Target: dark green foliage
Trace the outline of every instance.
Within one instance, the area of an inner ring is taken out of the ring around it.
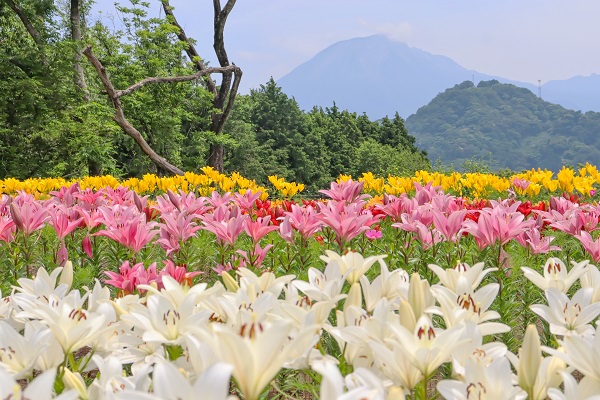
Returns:
[[[439,159],[445,164],[461,165],[469,160],[492,157],[492,170],[503,168],[518,170],[536,168],[545,168],[556,171],[564,165],[574,165],[587,162],[596,162],[600,156],[600,141],[597,133],[600,129],[600,113],[589,112],[584,114],[544,101],[528,90],[493,80],[480,82],[476,87],[468,80],[440,94],[427,105],[406,120],[410,131],[417,139],[418,147],[426,149],[432,159]]]

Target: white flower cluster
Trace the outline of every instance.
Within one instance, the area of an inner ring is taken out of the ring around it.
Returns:
[[[41,268],[34,279],[20,279],[12,294],[0,301],[0,398],[29,399],[229,399],[232,377],[243,399],[257,400],[282,369],[311,370],[321,375],[320,399],[401,399],[428,390],[427,381],[438,372],[441,365],[451,361],[453,378],[439,381],[436,389],[446,399],[588,399],[600,394],[600,331],[591,325],[600,312],[600,271],[586,262],[575,264],[569,273],[561,260],[551,258],[544,267],[544,276],[524,267],[524,275],[544,291],[549,305],[533,305],[532,310],[546,320],[559,345],[558,349],[542,347],[536,326],[528,326],[519,355],[511,354],[503,343],[490,341],[490,335],[509,331],[509,327],[497,321],[500,314],[489,309],[500,289],[496,282],[481,286],[490,270],[481,263],[470,266],[461,262],[448,271],[434,265],[429,266],[440,282],[432,286],[416,274],[410,276],[401,269],[389,271],[383,256],[365,257],[353,252],[342,255],[327,251],[325,271],[310,268],[307,281],[266,272],[259,276],[242,267],[235,278],[223,273],[223,284],[184,286],[165,275],[163,290],[147,284],[145,296],[131,295],[113,299],[108,289],[97,282],[93,289],[71,290],[72,266],[68,261],[64,269],[58,268],[49,274]],[[325,351],[324,336],[331,336],[339,349]],[[371,282],[364,273],[378,264],[380,273]],[[566,293],[578,280],[581,287],[570,300]],[[574,378],[573,371],[578,370],[579,382]]]

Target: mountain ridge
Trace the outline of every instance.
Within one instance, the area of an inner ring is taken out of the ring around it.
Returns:
[[[438,55],[394,41],[381,34],[339,41],[329,46],[279,79],[277,83],[287,94],[295,98],[302,109],[309,110],[314,106],[329,107],[335,102],[338,107],[360,114],[365,113],[372,118],[391,116],[398,112],[404,119],[413,114],[421,107],[427,104],[438,94],[466,80],[483,81],[496,80],[528,89],[534,94],[538,94],[539,86],[483,73],[465,68],[447,56]],[[542,97],[552,102],[583,111],[600,111],[600,74],[589,77],[574,77],[567,80],[548,81],[542,85]]]

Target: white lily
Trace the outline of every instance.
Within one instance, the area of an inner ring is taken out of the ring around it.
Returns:
[[[0,369],[0,398],[5,399],[24,400],[28,399],[45,400],[55,399],[56,400],[74,400],[78,398],[77,392],[71,391],[66,391],[58,396],[54,396],[54,384],[57,370],[53,369],[44,372],[31,381],[23,391],[21,383],[16,381],[10,374]]]
[[[60,344],[66,354],[86,346],[90,346],[101,336],[111,329],[107,315],[99,312],[91,312],[82,307],[88,295],[81,297],[78,291],[72,291],[69,295],[61,299],[53,295],[49,296],[48,303],[44,300],[32,299],[32,297],[15,295],[15,300],[23,311],[16,316],[40,320],[45,325],[49,328],[52,334]]]
[[[50,274],[43,268],[38,268],[36,275],[33,279],[25,278],[17,279],[18,285],[14,287],[16,291],[36,297],[43,298],[47,298],[52,294],[59,298],[62,298],[66,296],[70,288],[69,281],[65,275],[64,283],[62,278],[57,284],[57,280],[63,271],[63,267],[56,267]]]
[[[452,359],[452,376],[456,379],[463,380],[465,375],[465,367],[467,360],[471,359],[482,365],[487,366],[496,359],[503,358],[509,353],[505,344],[500,342],[489,342],[483,345],[483,334],[480,329],[481,325],[476,325],[469,321],[465,325],[465,331],[464,336],[472,339],[463,345],[460,349],[454,352]]]
[[[567,268],[563,261],[558,258],[550,257],[546,262],[543,269],[543,276],[529,267],[520,267],[526,277],[539,288],[545,291],[550,288],[556,288],[566,294],[573,284],[586,272],[589,261],[587,260],[578,263],[572,262],[573,266],[570,271],[567,272]]]
[[[600,400],[600,394],[597,394],[597,392],[593,392],[588,395],[580,392],[578,383],[575,379],[570,373],[566,372],[561,372],[562,377],[564,382],[564,393],[557,388],[552,388],[548,390],[548,397],[552,400]]]
[[[392,326],[396,338],[387,340],[388,346],[391,346],[394,352],[398,351],[416,367],[424,376],[428,377],[442,364],[450,360],[450,357],[454,351],[470,340],[462,337],[464,332],[464,327],[460,326],[447,329],[443,331],[434,329],[431,320],[426,316],[422,316],[418,321],[414,331],[410,332],[403,325],[398,325]]]
[[[600,393],[600,363],[597,362],[600,360],[600,326],[599,324],[593,335],[587,336],[575,336],[577,335],[566,336],[561,342],[563,352],[549,348],[544,348],[545,351],[558,357],[566,361],[569,366],[578,370],[584,377],[579,383],[578,388],[579,398],[586,398]],[[568,381],[565,380],[565,386]]]
[[[470,266],[466,263],[458,262],[453,269],[444,269],[434,264],[429,264],[428,266],[437,276],[441,284],[452,291],[456,292],[457,288],[457,284],[460,277],[466,278],[466,279],[470,284],[472,289],[475,290],[488,273],[498,270],[498,268],[489,268],[484,270],[484,263],[480,262]]]
[[[367,369],[361,368],[350,374],[344,380],[338,368],[333,362],[320,360],[311,364],[311,368],[322,375],[322,379],[320,389],[320,399],[325,400],[358,400],[379,399],[383,400],[385,397],[385,390],[383,384],[380,379]]]
[[[147,300],[147,307],[133,310],[128,314],[121,316],[123,320],[143,330],[142,337],[144,341],[153,342],[157,342],[165,344],[182,344],[184,335],[193,332],[203,325],[208,323],[208,319],[211,315],[210,311],[204,310],[195,310],[195,304],[196,299],[194,295],[187,296],[183,298],[178,306],[172,303],[172,298],[162,293],[150,296]]]
[[[398,300],[398,298],[405,298],[406,294],[409,290],[409,274],[404,270],[399,268],[391,272],[388,269],[384,261],[380,262],[381,268],[380,274],[370,283],[367,277],[363,275],[360,280],[365,302],[367,312],[372,312],[380,299],[385,298],[393,302]]]
[[[472,288],[472,284],[468,281],[466,277],[462,276],[457,279],[456,293],[443,286],[435,285],[431,288],[431,291],[440,304],[440,307],[433,307],[427,310],[443,317],[447,328],[456,326],[465,321],[470,321],[478,325],[484,335],[487,335],[508,332],[510,329],[507,325],[499,323],[489,323],[488,321],[495,319],[499,319],[500,315],[495,311],[488,310],[499,291],[499,285],[495,283],[486,285],[475,292]]]
[[[294,348],[301,340],[302,335],[314,336],[314,329],[297,333],[295,339],[291,341],[287,338],[292,334],[292,324],[286,321],[263,322],[257,320],[252,323],[244,324],[238,332],[234,332],[228,327],[222,325],[212,324],[213,332],[205,332],[203,338],[211,347],[219,360],[234,366],[233,375],[246,400],[256,400],[264,389],[277,374],[285,363],[289,360],[292,352],[306,351],[310,350]]]
[[[342,273],[345,277],[349,284],[351,284],[359,282],[360,277],[364,275],[371,267],[376,262],[383,263],[383,260],[387,255],[372,256],[365,258],[357,252],[351,251],[344,255],[340,255],[330,250],[326,250],[326,256],[321,256],[320,258],[327,263],[337,263]]]
[[[559,358],[554,356],[548,357],[542,357],[539,335],[535,325],[529,325],[526,330],[523,344],[519,352],[519,358],[516,358],[512,353],[508,353],[508,357],[517,371],[518,381],[519,386],[528,393],[528,399],[535,400],[542,400],[547,398],[549,388],[556,388],[562,383],[562,377],[560,373],[566,369],[566,363]]]
[[[287,275],[279,277],[276,277],[274,273],[270,272],[265,272],[258,276],[253,272],[246,268],[238,268],[237,273],[240,277],[240,288],[250,295],[249,296],[254,297],[266,292],[269,292],[277,298],[281,293],[285,285],[293,280],[296,276],[292,275]]]
[[[486,365],[480,363],[473,359],[468,360],[465,369],[464,381],[450,380],[443,380],[438,383],[437,388],[441,395],[445,398],[451,400],[464,400],[475,399],[498,400],[519,400],[527,398],[527,393],[523,391],[520,387],[513,385],[510,364],[506,358],[498,358]]]
[[[211,366],[199,377],[192,384],[181,372],[177,367],[170,363],[166,362],[160,362],[155,366],[153,374],[153,394],[128,389],[117,393],[115,398],[126,400],[194,400],[200,398],[208,400],[223,400],[236,398],[228,395],[229,391],[232,366],[223,363],[219,363]]]
[[[324,272],[312,267],[308,269],[308,282],[300,280],[294,280],[291,284],[301,291],[312,301],[338,301],[345,296],[341,294],[344,283],[344,276],[341,271],[340,267],[338,263],[328,263]]]
[[[593,293],[593,288],[581,288],[574,294],[572,299],[556,288],[550,288],[546,290],[548,306],[538,304],[530,306],[531,310],[549,323],[551,333],[563,336],[573,334],[583,335],[593,333],[593,328],[589,323],[600,314],[600,303],[596,303],[590,304]]]
[[[592,303],[600,302],[600,270],[594,265],[588,264],[586,268],[584,273],[580,276],[580,282],[582,287],[587,288],[589,287],[594,289],[594,293],[592,297]]]
[[[23,336],[6,323],[0,320],[0,368],[12,374],[15,379],[24,379],[32,376],[34,367],[37,361],[39,353],[45,350],[46,342],[46,337],[50,335],[49,329],[35,329],[30,322],[26,324]]]

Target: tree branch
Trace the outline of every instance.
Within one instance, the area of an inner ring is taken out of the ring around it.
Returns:
[[[192,41],[187,36],[182,26],[178,22],[173,12],[173,7],[169,5],[169,0],[162,0],[163,9],[170,23],[178,28],[177,37],[178,35],[179,40],[186,43],[185,51],[189,58],[194,64],[197,70],[201,71],[206,69],[206,66],[199,55]],[[217,94],[217,88],[215,83],[210,76],[206,76],[205,79],[208,89],[216,98]]]
[[[183,171],[171,164],[165,159],[157,154],[147,143],[140,132],[126,119],[118,94],[107,74],[106,70],[97,57],[93,54],[91,46],[84,47],[83,53],[94,67],[96,70],[105,88],[107,93],[113,104],[115,111],[113,118],[126,134],[133,138],[141,149],[156,165],[172,174],[183,175]]]
[[[33,25],[27,16],[24,12],[15,1],[11,0],[4,0],[8,5],[17,15],[22,22],[24,26],[38,48],[44,65],[47,65],[47,61],[44,48],[44,44],[40,34],[37,30]]]
[[[236,68],[234,71],[234,78],[229,95],[229,99],[225,108],[222,113],[216,133],[220,133],[223,131],[225,123],[228,118],[230,113],[233,108],[234,100],[237,94],[240,82],[243,74],[242,70],[238,68],[235,64],[232,65]]]
[[[235,72],[236,69],[240,69],[234,65],[225,68],[219,67],[211,68],[207,68],[192,75],[168,77],[148,77],[124,90],[119,90],[114,93],[118,98],[129,94],[139,89],[148,84],[163,83],[173,83],[190,81],[199,79],[209,74],[216,73]]]

